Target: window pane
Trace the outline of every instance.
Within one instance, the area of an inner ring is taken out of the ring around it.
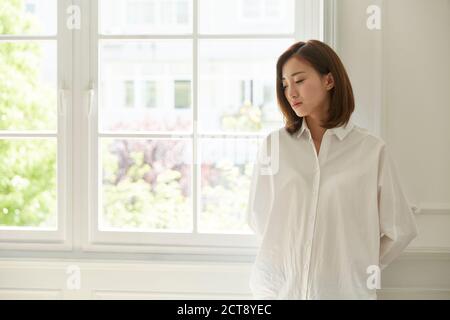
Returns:
[[[191,82],[189,81],[175,81],[175,108],[190,108],[191,104]]]
[[[57,126],[56,73],[56,41],[5,41],[0,43],[0,130],[56,130]]]
[[[207,233],[247,233],[251,232],[247,224],[246,217],[246,213],[251,177],[259,140],[257,139],[213,139],[207,138],[200,141],[201,155],[201,211],[199,219],[199,231]]]
[[[134,81],[125,81],[124,85],[125,93],[125,104],[124,102],[125,107],[134,107]]]
[[[19,226],[57,228],[57,170],[56,139],[37,139],[29,140],[13,139],[9,140],[0,140],[0,226]]]
[[[100,67],[100,110],[99,122],[101,130],[108,131],[190,131],[192,124],[192,108],[186,102],[186,94],[185,83],[180,96],[184,108],[177,108],[177,102],[174,95],[174,81],[178,79],[192,79],[192,44],[190,40],[131,41],[123,40],[107,40],[100,43],[99,63]],[[146,79],[154,79],[152,86],[146,94],[147,88],[134,90],[134,86],[142,86]],[[152,109],[146,108],[150,97],[157,98]],[[134,104],[134,109],[127,108],[127,104]],[[128,81],[134,81],[132,90],[131,83],[127,85]]]
[[[294,0],[229,0],[225,1],[221,0],[199,0],[199,32],[205,34],[262,34],[285,33],[294,33]]]
[[[191,167],[192,159],[191,142],[187,140],[175,140],[111,139],[101,139],[102,186],[100,206],[102,212],[100,216],[100,230],[123,229],[142,231],[175,231],[192,232],[192,226]]]
[[[57,5],[56,0],[2,0],[0,3],[0,34],[19,35],[23,34],[56,35],[56,13]]]
[[[149,24],[155,24],[155,3],[152,1],[128,1],[127,14],[127,24],[131,25],[136,24],[136,25]]]
[[[144,84],[144,90],[143,94],[144,98],[144,103],[146,108],[152,108],[156,107],[157,100],[156,97],[157,94],[156,81],[145,81]]]
[[[281,40],[199,40],[199,125],[202,131],[245,131],[264,132],[282,126],[282,115],[277,105],[275,92],[276,70],[276,62],[280,54],[292,43],[292,39]],[[268,95],[267,91],[272,91],[274,95]]]
[[[173,33],[181,34],[192,33],[192,0],[99,0],[99,13],[100,15],[99,28],[101,34],[175,34]]]

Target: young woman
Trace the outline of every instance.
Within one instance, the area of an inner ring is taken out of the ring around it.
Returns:
[[[260,146],[252,180],[247,216],[249,224],[257,236],[260,246],[250,279],[250,287],[255,299],[377,299],[376,289],[380,287],[380,272],[397,257],[417,235],[417,229],[412,210],[403,191],[386,143],[380,138],[349,121],[354,108],[354,98],[350,81],[343,65],[336,53],[325,43],[316,40],[294,43],[278,58],[276,87],[278,103],[285,120],[285,126],[270,133]]]

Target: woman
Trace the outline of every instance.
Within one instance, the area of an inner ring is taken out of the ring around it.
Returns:
[[[351,122],[350,117],[354,109],[354,99],[350,81],[343,65],[336,53],[325,43],[316,40],[294,43],[278,58],[276,87],[278,103],[285,120],[285,127],[270,133],[264,140],[260,147],[252,181],[247,215],[249,224],[257,236],[260,246],[250,279],[250,287],[255,299],[377,299],[376,289],[380,287],[380,271],[395,259],[417,235],[417,228],[412,211],[403,190],[387,147],[383,140]]]

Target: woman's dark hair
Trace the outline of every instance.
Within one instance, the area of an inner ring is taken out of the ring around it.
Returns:
[[[352,87],[346,71],[340,59],[333,49],[326,44],[318,40],[310,40],[306,42],[297,42],[292,45],[278,58],[277,65],[276,89],[278,105],[284,117],[285,128],[291,135],[301,127],[303,117],[299,117],[293,110],[285,96],[282,81],[282,69],[287,60],[293,57],[298,57],[303,59],[310,63],[313,68],[321,75],[327,75],[330,71],[334,79],[334,86],[330,91],[330,104],[328,112],[328,117],[321,126],[324,128],[330,129],[348,123],[350,117],[354,110],[354,97]]]

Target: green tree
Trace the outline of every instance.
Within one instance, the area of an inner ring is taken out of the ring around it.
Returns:
[[[56,141],[52,139],[22,139],[16,140],[2,139],[0,143],[0,225],[13,226],[55,226],[56,220]],[[40,43],[31,41],[0,42],[0,130],[56,130],[56,97],[55,88],[50,88],[42,82],[39,76],[39,72],[42,55]],[[38,23],[29,15],[23,12],[23,4],[21,0],[0,1],[0,34],[27,34],[40,31]]]
[[[179,158],[177,150],[179,142],[168,143],[155,141],[107,140],[102,142],[103,184],[102,192],[103,220],[103,226],[107,228],[134,228],[152,230],[162,230],[173,229],[189,231],[192,226],[192,203],[189,196],[189,191],[184,188],[182,180],[188,180],[188,173],[189,168],[187,164],[181,166],[169,160]],[[144,152],[149,156],[144,160]]]

